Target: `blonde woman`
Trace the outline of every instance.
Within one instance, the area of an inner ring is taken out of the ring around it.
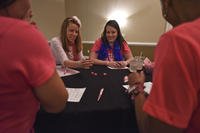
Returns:
[[[88,68],[93,65],[93,62],[90,60],[85,60],[84,56],[83,55],[83,46],[81,40],[80,30],[81,26],[81,21],[75,16],[71,17],[69,17],[64,20],[62,24],[61,29],[60,36],[58,37],[54,37],[50,42],[51,48],[55,58],[57,64],[61,64],[66,67],[73,68]]]

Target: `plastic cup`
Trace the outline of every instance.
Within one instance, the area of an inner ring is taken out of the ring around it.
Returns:
[[[143,64],[145,57],[143,56],[136,56],[133,58],[134,59],[130,61],[129,66],[129,70],[132,72],[136,72],[140,70],[142,70],[143,66]]]

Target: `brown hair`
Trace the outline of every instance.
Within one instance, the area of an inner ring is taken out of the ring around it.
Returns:
[[[66,34],[67,30],[66,30],[70,23],[76,24],[79,28],[80,29],[80,24],[76,19],[72,17],[69,17],[65,19],[62,24],[61,28],[60,37],[62,44],[63,49],[67,52],[69,51],[68,46],[68,42],[66,36]],[[78,35],[76,39],[75,38],[76,52],[79,53],[83,48],[83,47],[81,39],[80,31],[79,29],[78,31]]]
[[[9,6],[17,0],[0,0],[0,9],[1,9],[5,8]]]
[[[108,41],[106,35],[106,27],[109,26],[110,26],[116,29],[117,31],[117,36],[116,40],[119,41],[120,49],[122,46],[124,45],[122,45],[125,40],[122,35],[119,25],[116,20],[109,20],[104,27],[104,28],[101,38],[103,42],[103,43],[108,44]]]

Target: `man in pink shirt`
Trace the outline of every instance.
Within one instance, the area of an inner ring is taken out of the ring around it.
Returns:
[[[144,95],[141,95],[142,93],[135,97],[136,108],[138,124],[141,132],[148,133],[160,133],[158,132],[167,133],[200,133],[200,128],[199,124],[200,120],[200,36],[200,0],[161,0],[162,8],[163,15],[166,20],[174,26],[174,28],[161,36],[155,51],[155,63],[153,77],[153,84],[152,89],[149,95],[145,101]],[[142,74],[134,73],[129,76],[132,81],[130,81],[132,86],[134,83],[139,84],[143,82]]]
[[[40,105],[43,106],[46,111],[54,113],[62,111],[64,109],[68,96],[68,94],[62,81],[55,70],[55,63],[49,47],[47,42],[43,35],[33,26],[26,21],[22,20],[28,11],[31,7],[30,0],[0,0],[0,63],[1,61],[0,70],[0,133],[33,133],[33,126],[35,119],[35,117]]]

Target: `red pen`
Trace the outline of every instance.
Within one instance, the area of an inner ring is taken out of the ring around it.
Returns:
[[[105,88],[102,88],[99,93],[97,101],[99,101],[103,93],[104,89]]]

